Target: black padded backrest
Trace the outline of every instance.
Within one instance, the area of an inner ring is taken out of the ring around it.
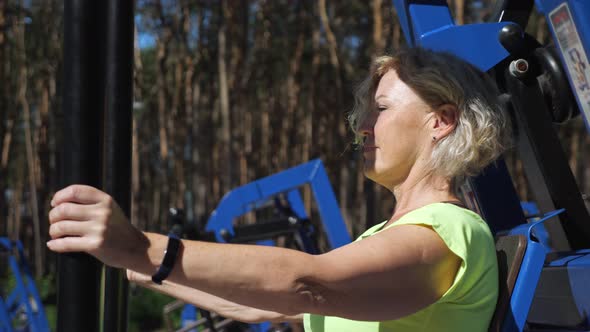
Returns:
[[[527,243],[525,236],[521,235],[507,235],[505,236],[496,236],[496,250],[498,262],[499,274],[499,293],[498,302],[489,329],[490,332],[497,332],[501,331],[502,324],[510,308],[510,300],[514,287],[526,249]]]

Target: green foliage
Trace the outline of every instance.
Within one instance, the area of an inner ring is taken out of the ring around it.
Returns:
[[[43,302],[48,301],[53,301],[56,295],[57,291],[57,286],[56,275],[52,274],[48,274],[41,277],[40,279],[36,280],[36,285],[40,296]]]
[[[129,303],[129,332],[133,332],[154,331],[165,326],[162,311],[165,305],[176,300],[173,298],[147,289],[139,288],[135,288],[130,292]],[[180,325],[180,312],[178,311],[171,315],[173,325],[177,327]]]
[[[7,274],[2,276],[0,280],[0,284],[2,285],[1,291],[4,292],[8,290],[14,289],[16,284],[16,280],[12,274]],[[3,297],[5,295],[4,293],[0,293]]]
[[[57,317],[57,282],[55,274],[46,274],[36,281],[36,286],[43,305],[48,322],[50,327],[52,331],[56,331]]]
[[[45,314],[47,318],[51,331],[56,331],[57,321],[57,308],[56,304],[44,304]]]

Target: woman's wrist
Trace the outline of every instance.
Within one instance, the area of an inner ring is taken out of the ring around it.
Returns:
[[[162,261],[166,249],[167,237],[156,233],[139,232],[138,237],[142,238],[138,242],[139,244],[130,249],[123,265],[123,267],[134,272],[151,276],[155,272]]]
[[[144,285],[152,282],[150,276],[139,272],[128,269],[127,268],[126,273],[128,281],[138,284]]]

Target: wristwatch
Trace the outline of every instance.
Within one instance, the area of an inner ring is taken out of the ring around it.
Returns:
[[[166,279],[172,271],[180,248],[182,245],[180,238],[172,232],[168,234],[168,242],[167,246],[162,263],[159,267],[155,274],[151,277],[153,282],[160,285],[162,284],[162,281]]]

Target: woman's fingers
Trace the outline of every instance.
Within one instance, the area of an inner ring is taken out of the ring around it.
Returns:
[[[144,248],[146,239],[142,232],[131,225],[123,212],[111,196],[95,188],[82,185],[73,185],[59,191],[55,194],[51,204],[53,208],[49,213],[50,233],[52,240],[47,243],[49,249],[58,253],[69,252],[87,252],[108,265],[122,267],[134,259],[139,247]]]
[[[86,205],[66,202],[58,205],[49,212],[49,220],[50,224],[58,222],[62,220],[74,220],[83,221],[90,220],[96,218],[99,210],[95,206],[91,205]]]
[[[49,233],[52,239],[56,239],[68,236],[82,236],[88,234],[92,229],[92,225],[87,221],[80,221],[65,220],[52,224],[49,228]]]
[[[97,240],[90,240],[84,237],[63,237],[65,238],[54,239],[47,242],[47,247],[51,250],[55,252],[61,253],[72,252],[90,252],[98,247]]]
[[[71,185],[55,193],[51,202],[51,206],[54,207],[59,205],[65,202],[70,202],[82,204],[93,204],[101,202],[105,200],[110,199],[110,196],[103,192],[93,187],[88,186],[84,185]]]

